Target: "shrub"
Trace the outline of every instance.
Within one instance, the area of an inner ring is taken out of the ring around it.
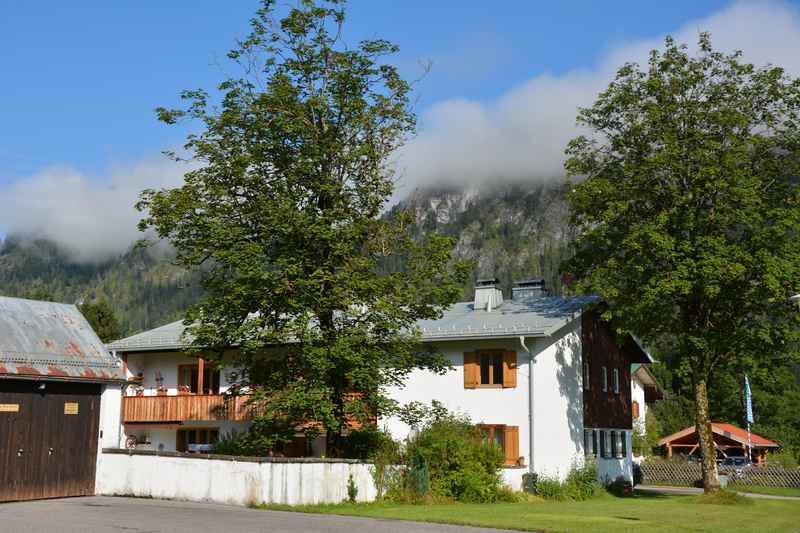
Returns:
[[[504,459],[502,451],[496,446],[484,443],[481,432],[466,418],[438,412],[435,417],[426,423],[418,434],[407,442],[406,455],[411,458],[418,456],[424,459],[429,475],[431,491],[434,497],[451,499],[468,502],[492,502],[497,500],[500,487],[500,470]]]
[[[581,501],[589,499],[595,495],[598,487],[597,480],[597,469],[594,462],[588,461],[584,464],[573,466],[563,482],[554,477],[538,474],[528,477],[528,483],[532,484],[536,495],[549,500],[566,500]]]
[[[794,453],[790,450],[782,450],[778,452],[770,453],[767,457],[767,463],[770,465],[775,465],[790,469],[798,467],[798,460]]]
[[[606,485],[606,490],[610,493],[618,497],[625,497],[633,495],[633,486],[630,481],[629,481],[622,476],[618,476],[615,480],[607,484]]]
[[[565,487],[566,496],[570,499],[577,501],[582,501],[590,498],[594,496],[598,487],[597,478],[597,468],[594,461],[587,460],[583,465],[573,465],[568,474],[564,483]]]
[[[221,455],[237,455],[241,456],[248,455],[248,451],[242,435],[233,430],[232,431],[223,433],[213,446],[213,453]]]
[[[358,492],[358,487],[354,479],[352,473],[348,477],[347,489],[348,499],[349,503],[356,503]]]
[[[564,484],[556,478],[543,475],[539,475],[535,486],[537,495],[547,500],[563,500],[567,499],[566,492],[564,488]]]

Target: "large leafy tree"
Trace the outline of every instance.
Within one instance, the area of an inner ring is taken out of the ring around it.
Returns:
[[[194,349],[242,367],[242,384],[248,386],[260,409],[253,430],[262,452],[302,427],[307,434],[326,433],[329,454],[343,453],[343,441],[350,428],[391,410],[386,387],[397,386],[415,368],[443,369],[444,358],[421,349],[417,320],[436,317],[460,295],[466,266],[451,259],[452,240],[433,234],[420,243],[410,237],[410,217],[401,213],[389,218],[383,216],[396,182],[391,157],[415,129],[415,118],[409,106],[410,86],[384,58],[397,50],[384,40],[366,40],[349,49],[341,40],[345,15],[341,1],[301,1],[279,20],[273,1],[267,0],[252,20],[252,33],[228,56],[242,67],[243,75],[219,84],[220,101],[202,90],[184,92],[188,105],[184,110],[159,110],[160,119],[168,123],[190,118],[202,122],[203,132],[189,137],[186,147],[200,167],[185,175],[185,184],[177,189],[143,192],[138,207],[147,213],[140,225],[175,245],[178,263],[193,269],[200,264],[206,296],[185,317]]]
[[[664,50],[651,52],[648,69],[627,63],[592,106],[580,111],[577,122],[589,131],[569,143],[566,169],[577,181],[569,197],[575,223],[581,230],[574,259],[565,267],[579,275],[578,290],[596,292],[611,304],[605,314],[626,330],[637,333],[650,342],[669,337],[679,369],[691,385],[703,459],[703,481],[708,492],[719,488],[708,402],[708,384],[722,372],[742,373],[755,366],[782,364],[795,353],[791,343],[799,330],[796,310],[787,299],[800,287],[800,200],[797,177],[800,173],[800,83],[775,66],[757,68],[742,61],[740,53],[724,54],[714,50],[707,34],[702,34],[697,54],[667,38]]]

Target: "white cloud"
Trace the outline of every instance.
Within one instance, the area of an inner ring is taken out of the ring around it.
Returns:
[[[451,100],[436,104],[422,116],[420,134],[399,153],[399,167],[402,178],[399,195],[413,187],[434,184],[467,184],[497,180],[546,180],[563,176],[563,152],[567,143],[577,132],[575,122],[578,106],[588,106],[613,78],[616,69],[629,60],[646,65],[650,49],[663,47],[663,35],[648,40],[631,42],[615,47],[593,68],[557,76],[546,74],[535,77],[490,102]],[[671,34],[679,41],[694,46],[701,31],[710,31],[714,47],[724,51],[743,50],[745,59],[759,65],[770,63],[782,66],[795,75],[800,73],[800,10],[787,4],[771,2],[740,2],[704,19],[689,22]]]
[[[93,179],[68,167],[51,167],[0,188],[0,226],[8,232],[47,238],[57,241],[73,254],[76,261],[85,262],[99,261],[126,251],[134,241],[142,236],[136,227],[141,214],[133,207],[140,192],[146,188],[172,187],[182,183],[182,175],[188,168],[163,158],[145,160],[132,165],[113,169],[100,179]]]
[[[495,180],[542,180],[558,178],[562,175],[563,151],[568,140],[576,134],[575,119],[578,106],[588,106],[613,77],[615,70],[626,61],[646,62],[649,50],[663,46],[663,35],[649,40],[626,43],[609,51],[605,58],[592,68],[560,75],[543,74],[513,88],[494,101],[449,100],[433,105],[423,116],[421,133],[397,155],[403,183],[398,195],[415,185],[473,183]],[[0,186],[0,227],[10,233],[19,232],[49,237],[67,246],[81,262],[98,260],[124,252],[139,235],[136,225],[141,215],[132,208],[141,190],[179,185],[186,168],[159,158],[116,169],[96,180],[69,168],[52,167],[9,185]],[[673,33],[678,41],[695,44],[700,31],[710,31],[716,47],[723,50],[743,49],[746,59],[757,64],[771,63],[783,66],[796,76],[800,72],[800,10],[783,3],[756,3],[738,3],[706,18],[688,23]],[[566,37],[562,46],[570,45]]]

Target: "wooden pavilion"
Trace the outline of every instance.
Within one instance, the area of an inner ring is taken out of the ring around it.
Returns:
[[[728,423],[712,422],[712,429],[716,446],[725,456],[734,456],[738,457],[747,456],[748,436],[746,430]],[[668,457],[672,456],[674,451],[691,455],[699,451],[699,439],[694,425],[683,430],[658,440],[659,445],[666,447]],[[779,444],[754,433],[750,433],[750,440],[752,445],[753,461],[758,464],[766,463],[767,450],[779,448]]]

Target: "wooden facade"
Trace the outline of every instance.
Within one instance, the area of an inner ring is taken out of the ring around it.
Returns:
[[[180,422],[190,420],[221,420],[244,421],[252,419],[253,415],[253,407],[247,404],[248,396],[227,396],[218,394],[212,395],[143,396],[128,396],[123,398],[123,424]]]
[[[14,380],[0,380],[0,502],[75,496],[93,495],[99,432],[100,386],[95,384]]]
[[[588,428],[605,428],[632,429],[632,400],[630,367],[633,359],[628,352],[632,347],[621,345],[616,339],[611,327],[594,312],[585,312],[582,316],[581,332],[584,367],[584,388],[583,393],[584,415],[584,426]]]

